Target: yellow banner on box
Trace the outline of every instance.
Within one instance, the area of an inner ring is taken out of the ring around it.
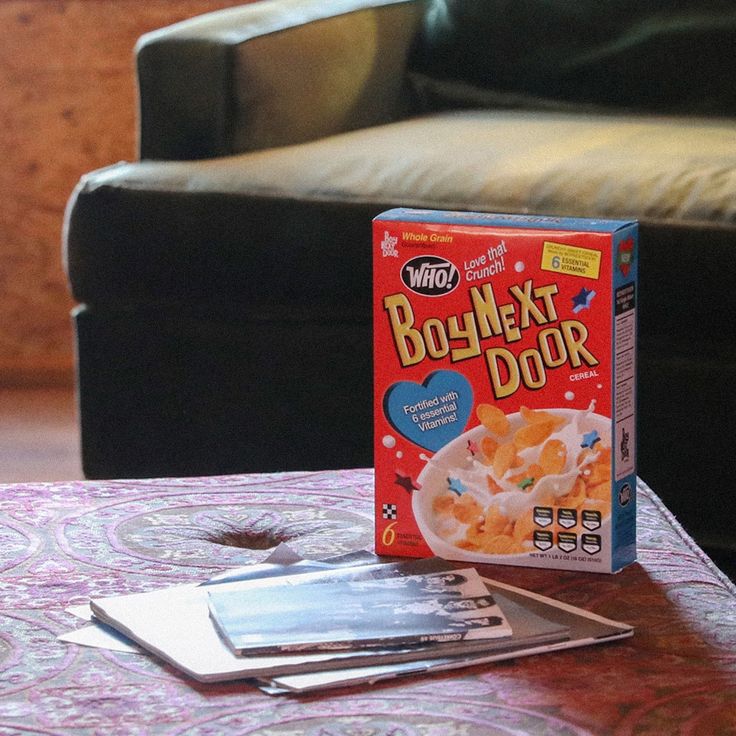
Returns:
[[[543,247],[541,269],[558,273],[597,279],[599,279],[601,255],[600,251],[557,243],[545,240]]]

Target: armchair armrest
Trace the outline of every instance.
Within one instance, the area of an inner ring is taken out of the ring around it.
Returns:
[[[407,55],[425,9],[424,0],[262,0],[251,4],[205,14],[142,36],[136,47],[139,94],[139,151],[141,158],[176,159],[198,159],[302,142],[365,126],[387,122],[401,113]]]

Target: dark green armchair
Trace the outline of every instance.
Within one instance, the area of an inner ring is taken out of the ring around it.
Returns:
[[[142,37],[136,50],[140,90],[140,161],[119,163],[84,176],[69,202],[64,235],[65,256],[74,297],[83,462],[89,477],[213,474],[371,465],[371,217],[392,205],[639,219],[641,237],[639,315],[639,470],[709,550],[735,548],[734,453],[736,358],[733,319],[736,310],[736,93],[733,81],[736,13],[731,2],[492,0],[267,0],[202,16]]]

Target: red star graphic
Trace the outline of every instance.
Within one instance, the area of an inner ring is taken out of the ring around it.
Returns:
[[[395,472],[396,480],[395,478],[395,483],[405,489],[409,494],[414,490],[420,490],[421,486],[417,484],[415,484],[411,477],[399,472]]]

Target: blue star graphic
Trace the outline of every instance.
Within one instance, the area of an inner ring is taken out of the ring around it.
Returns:
[[[589,309],[592,300],[597,293],[593,290],[589,290],[583,287],[579,293],[572,298],[573,305],[573,313],[577,313],[584,309]]]
[[[457,478],[448,478],[449,490],[455,492],[459,496],[460,496],[467,491],[467,487]]]
[[[600,436],[596,430],[591,431],[583,435],[583,441],[580,446],[584,448],[586,447],[593,448],[595,444],[601,440]]]

